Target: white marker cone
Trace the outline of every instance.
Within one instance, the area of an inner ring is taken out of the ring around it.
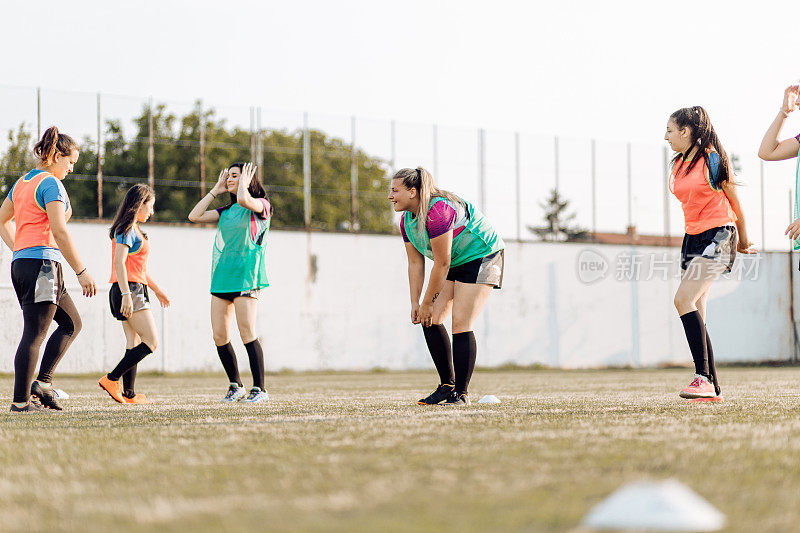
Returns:
[[[483,404],[498,404],[502,402],[494,395],[485,395],[476,403]]]
[[[628,529],[679,532],[707,532],[720,530],[725,525],[725,516],[700,496],[684,485],[674,480],[657,482],[640,482],[627,485],[617,490],[605,500],[593,508],[583,521],[583,525],[591,528],[624,530]]]

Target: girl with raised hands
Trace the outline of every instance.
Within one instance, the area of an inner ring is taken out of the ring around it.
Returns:
[[[797,157],[800,150],[800,134],[780,141],[781,132],[786,120],[792,112],[800,108],[800,85],[791,85],[785,89],[782,104],[775,118],[763,137],[758,154],[761,159],[767,161],[774,161],[785,160]],[[796,241],[800,238],[800,217],[787,226],[785,234]],[[800,185],[800,166],[798,172],[798,181],[796,185]],[[799,243],[795,243],[796,250]]]
[[[235,163],[220,172],[218,182],[194,207],[187,218],[194,223],[217,222],[217,228],[212,259],[211,288],[211,317],[213,337],[219,357],[229,381],[229,387],[223,398],[224,402],[237,402],[254,403],[268,400],[268,393],[265,387],[265,369],[263,351],[256,332],[258,300],[261,289],[268,287],[266,256],[267,238],[272,213],[272,209],[265,190],[256,174],[256,167],[251,163]],[[248,393],[244,388],[239,372],[235,353],[230,341],[230,323],[234,313],[241,338],[247,353],[253,378],[253,386]],[[230,203],[224,207],[207,210],[213,200],[226,192],[230,194]]]
[[[109,303],[112,316],[121,322],[126,340],[126,350],[123,357],[113,370],[99,380],[99,384],[116,402],[130,404],[152,403],[142,394],[136,394],[134,387],[138,363],[157,348],[158,336],[150,305],[149,289],[153,290],[162,307],[168,307],[171,302],[149,274],[147,267],[150,250],[150,243],[147,235],[138,227],[153,215],[155,196],[154,192],[148,185],[138,184],[129,189],[119,207],[109,231],[112,250],[111,288],[109,292]]]
[[[416,403],[423,405],[444,404],[456,406],[469,405],[468,388],[477,357],[477,347],[473,326],[493,288],[501,288],[503,275],[504,243],[486,219],[472,204],[450,192],[437,188],[431,174],[422,167],[401,169],[392,177],[389,198],[395,211],[402,213],[400,227],[407,254],[412,323],[421,324],[426,343],[438,373],[440,384],[431,394]],[[425,257],[434,261],[424,297],[422,291],[425,279]],[[452,343],[443,322],[449,314],[452,318]]]
[[[40,411],[44,408],[62,410],[51,384],[56,367],[81,329],[81,320],[74,303],[65,288],[62,265],[66,261],[76,274],[84,296],[91,297],[96,293],[95,283],[79,256],[67,227],[72,210],[69,198],[62,182],[73,169],[79,157],[78,145],[70,136],[60,133],[55,126],[47,129],[33,150],[39,161],[36,167],[17,180],[0,207],[0,236],[13,252],[11,271],[12,282],[23,314],[23,333],[14,359],[15,375],[11,412],[28,413]],[[50,336],[45,346],[38,376],[33,380],[40,349],[50,325],[55,320],[57,327]]]
[[[716,134],[706,111],[700,106],[679,109],[669,117],[665,139],[676,154],[672,161],[670,189],[681,203],[685,219],[685,233],[681,253],[682,278],[673,301],[681,320],[695,367],[695,373],[690,385],[679,392],[681,397],[693,400],[721,400],[721,390],[715,367],[711,340],[706,327],[706,310],[709,291],[713,283],[722,273],[731,271],[737,251],[748,254],[755,253],[748,238],[744,215],[739,201],[731,163]]]

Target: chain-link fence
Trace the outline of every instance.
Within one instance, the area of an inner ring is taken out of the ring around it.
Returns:
[[[156,221],[184,221],[193,204],[215,184],[220,170],[235,161],[255,161],[276,211],[275,227],[379,233],[396,232],[396,217],[386,199],[389,177],[395,169],[422,165],[431,170],[439,185],[477,204],[507,240],[536,240],[535,228],[544,226],[548,200],[556,189],[559,200],[569,202],[559,219],[573,233],[584,230],[602,241],[603,234],[635,234],[657,237],[648,241],[659,245],[683,234],[683,218],[678,202],[671,197],[665,183],[669,154],[665,146],[429,125],[313,113],[272,111],[258,106],[212,105],[201,100],[178,102],[164,100],[0,85],[0,129],[10,134],[0,141],[0,172],[4,188],[34,164],[31,149],[43,130],[53,124],[77,139],[83,148],[77,169],[65,183],[73,201],[76,218],[112,218],[123,193],[134,182],[150,182],[157,192]],[[738,178],[747,185],[741,189],[751,240],[771,249],[787,249],[782,234],[790,213],[791,164],[772,164],[756,169],[753,161]]]

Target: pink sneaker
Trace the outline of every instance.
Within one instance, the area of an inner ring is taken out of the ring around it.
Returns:
[[[695,398],[711,398],[717,396],[713,384],[708,381],[708,379],[701,375],[695,374],[693,381],[691,382],[689,386],[681,390],[679,394],[682,398],[694,399]]]

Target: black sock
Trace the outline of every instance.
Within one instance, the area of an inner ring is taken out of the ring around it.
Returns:
[[[459,394],[467,392],[469,383],[472,375],[476,360],[477,352],[477,346],[473,330],[467,332],[457,333],[453,335],[453,357],[455,380],[455,392]]]
[[[698,311],[693,311],[680,316],[695,366],[695,373],[703,376],[711,380],[709,369],[708,353],[706,347],[706,339],[707,335],[704,323]]]
[[[118,381],[124,373],[144,359],[149,354],[153,352],[143,341],[140,344],[130,350],[126,350],[124,357],[112,371],[108,373],[108,378],[113,381]]]
[[[440,378],[440,383],[454,385],[455,383],[455,377],[453,365],[453,357],[449,334],[444,326],[440,324],[436,324],[429,327],[422,327],[427,346]]]
[[[227,375],[230,383],[237,383],[240,387],[243,386],[239,373],[236,357],[232,346],[229,341],[227,344],[221,346],[217,346],[217,350],[220,360]]]
[[[244,345],[248,355],[251,371],[253,377],[254,387],[259,387],[261,390],[265,390],[265,368],[263,352],[260,341],[256,339]]]
[[[129,398],[133,398],[135,394],[134,386],[137,373],[137,365],[135,365],[132,367],[122,375],[123,389],[123,396]],[[126,356],[129,351],[131,350],[126,350]]]
[[[706,348],[708,356],[708,361],[710,374],[712,382],[715,388],[715,393],[719,396],[721,392],[721,388],[718,383],[718,380],[714,360],[713,350],[710,337],[706,327]]]

